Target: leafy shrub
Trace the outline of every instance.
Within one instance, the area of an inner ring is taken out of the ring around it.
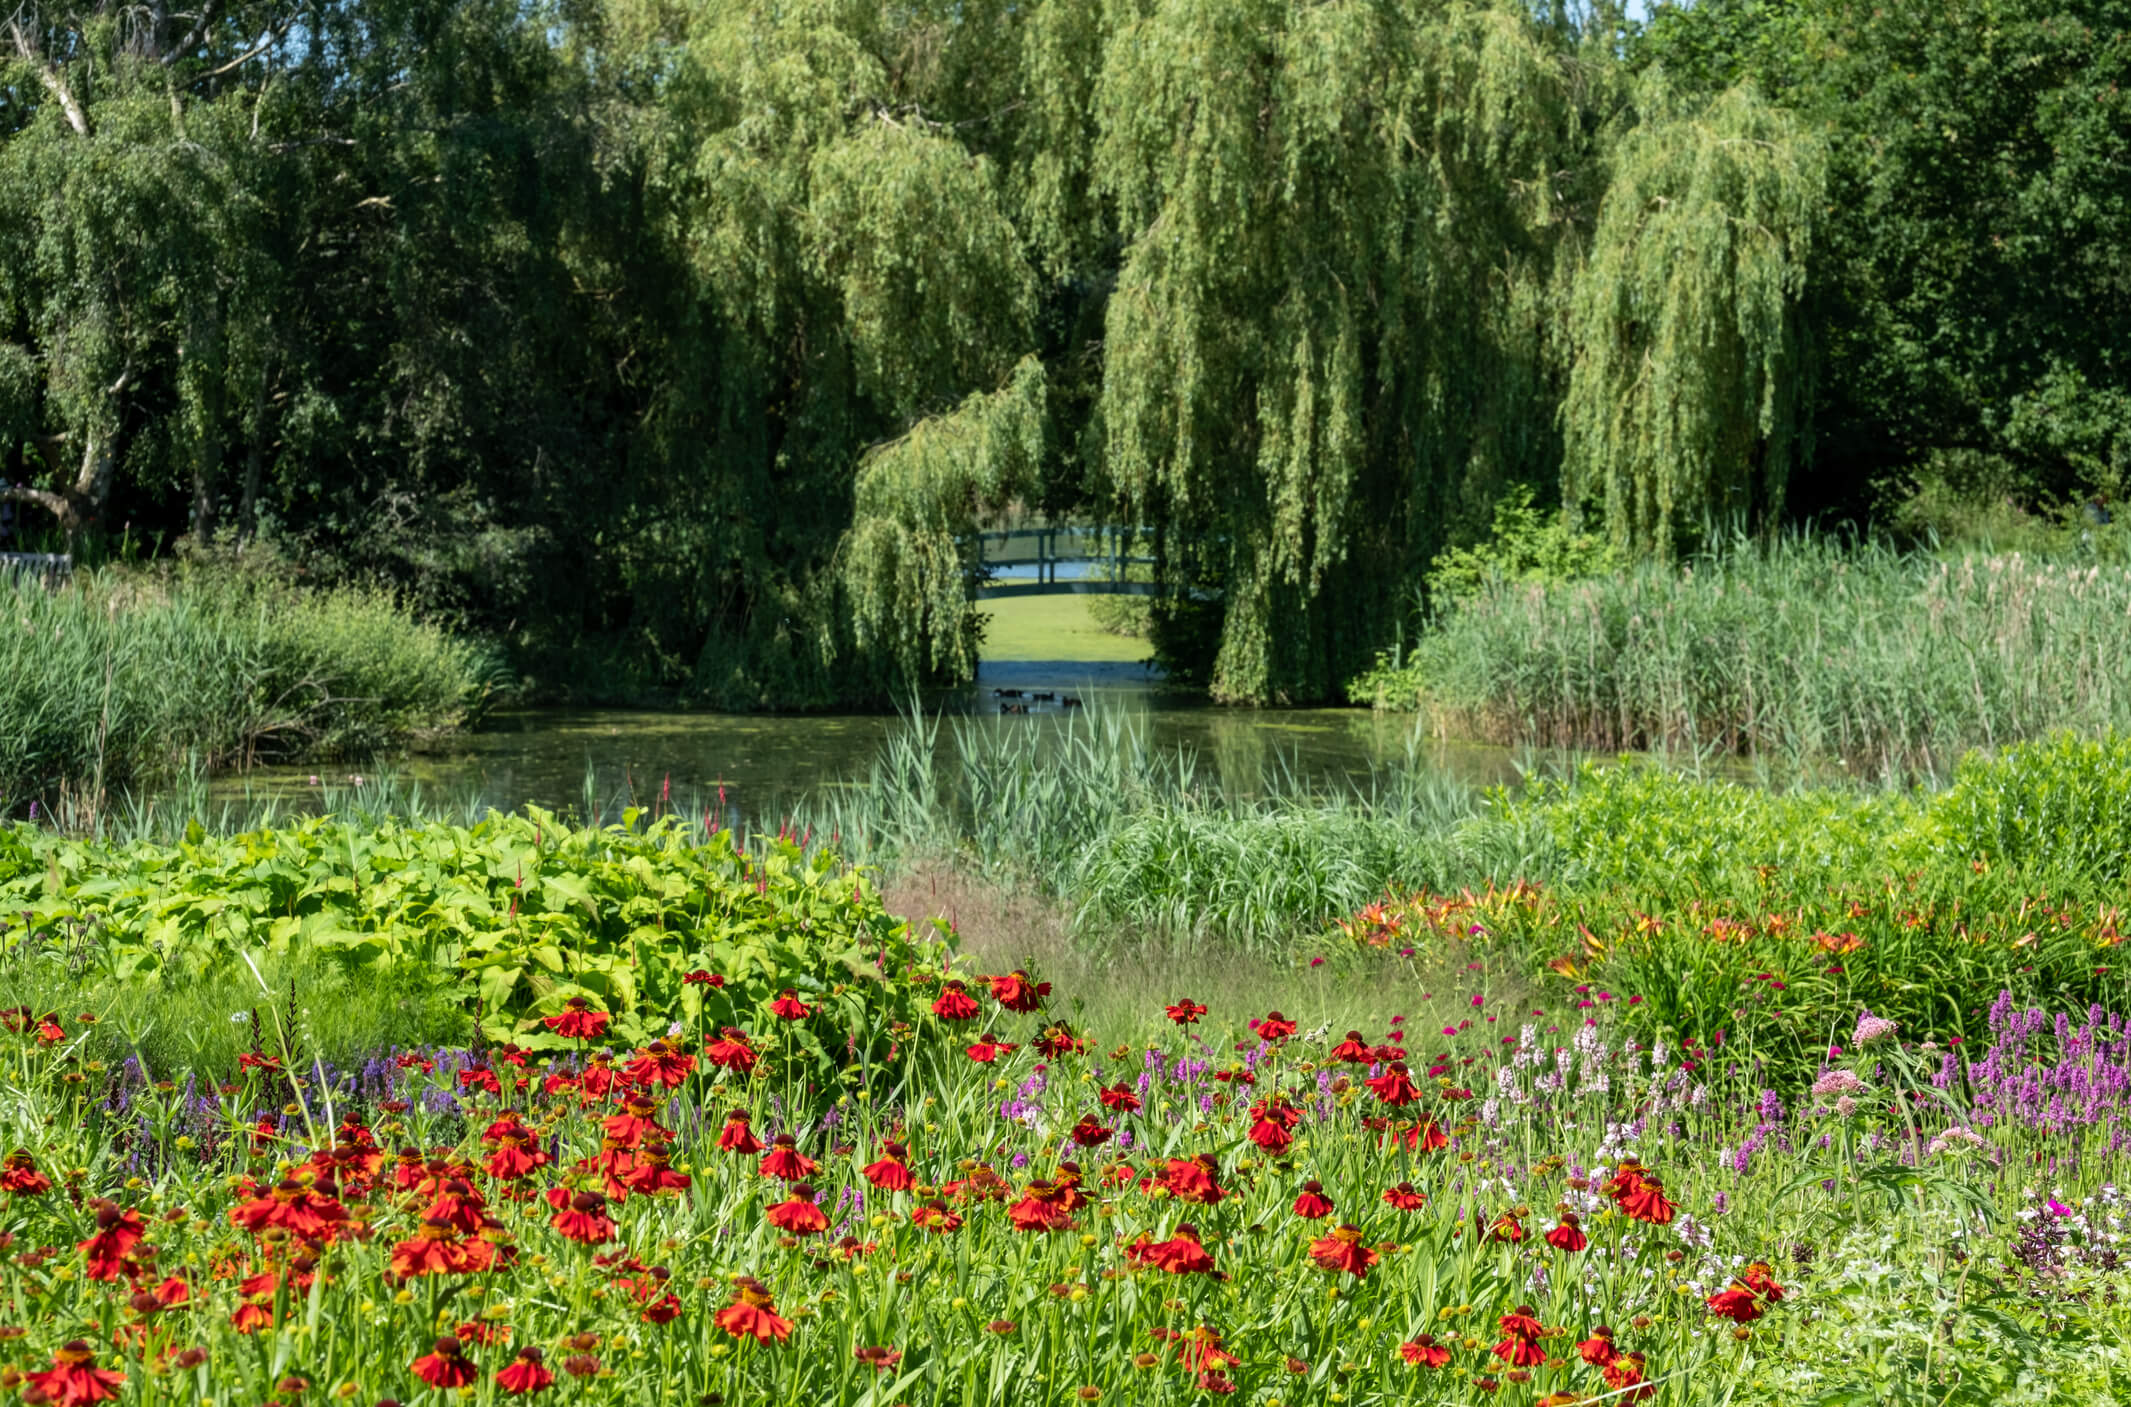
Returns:
[[[0,831],[0,910],[21,920],[4,938],[4,952],[21,962],[62,963],[111,981],[179,986],[242,976],[260,960],[334,965],[363,983],[390,980],[443,992],[475,1017],[484,1036],[540,1050],[569,1044],[540,1023],[578,996],[613,1014],[614,1036],[641,1044],[679,1022],[694,1028],[759,1024],[759,1013],[788,986],[853,1030],[915,1017],[930,951],[884,911],[864,880],[826,854],[778,840],[751,854],[725,829],[705,838],[674,820],[574,830],[541,810],[491,815],[473,826],[309,820],[286,827],[168,845],[99,846],[23,826]],[[850,1051],[823,1045],[813,1022],[798,1037],[822,1066],[840,1065]],[[717,983],[685,982],[699,970]]]
[[[2007,747],[1996,755],[1973,754],[1962,760],[1951,787],[1931,799],[1927,820],[1928,837],[1952,862],[1977,861],[2025,870],[2040,881],[2094,888],[2121,883],[2131,862],[2131,735],[2113,733],[2094,740],[2061,732],[2046,739]]]

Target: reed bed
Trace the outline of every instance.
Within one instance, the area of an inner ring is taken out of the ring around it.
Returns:
[[[57,592],[20,578],[0,583],[0,813],[65,803],[92,813],[120,791],[166,784],[191,767],[217,768],[266,760],[357,756],[448,730],[462,721],[478,701],[483,668],[473,648],[414,618],[384,594],[357,589],[309,590],[275,578],[189,572],[164,576],[112,571],[92,574]]]
[[[1356,695],[1386,707],[1418,709],[1441,732],[1511,744],[1763,757],[1785,765],[1837,764],[1863,776],[1901,780],[1946,776],[1962,755],[2067,728],[2088,734],[2131,727],[2131,567],[2075,564],[2012,553],[1945,558],[1798,538],[1724,553],[1677,568],[1649,563],[1601,578],[1564,583],[1490,586],[1452,609],[1419,641],[1402,665],[1357,680]]]

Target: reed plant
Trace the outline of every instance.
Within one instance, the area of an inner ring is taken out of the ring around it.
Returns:
[[[192,570],[164,575],[108,568],[54,591],[19,576],[0,583],[0,813],[64,801],[91,815],[120,792],[166,784],[190,766],[216,768],[269,760],[354,757],[444,732],[463,721],[482,697],[483,665],[474,648],[415,618],[384,594],[353,588],[310,590],[275,576]]]
[[[2131,568],[2005,553],[1942,557],[1817,538],[1790,538],[1768,545],[1737,546],[1678,567],[1651,562],[1585,580],[1523,584],[1493,581],[1448,609],[1396,668],[1388,664],[1355,683],[1357,699],[1424,713],[1433,727],[1455,736],[1602,750],[1658,750],[1690,756],[1754,755],[1785,766],[1832,765],[1878,779],[1945,778],[1970,748],[1991,749],[2065,728],[2088,734],[2130,727]]]

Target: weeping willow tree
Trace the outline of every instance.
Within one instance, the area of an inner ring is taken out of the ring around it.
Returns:
[[[1390,634],[1408,586],[1458,515],[1480,512],[1504,483],[1547,476],[1556,462],[1551,310],[1567,219],[1563,171],[1578,168],[1584,143],[1575,57],[1517,6],[1378,0],[1154,0],[1109,7],[1099,66],[1084,106],[1066,79],[1039,85],[1050,161],[1027,186],[1042,209],[1061,209],[1076,122],[1093,129],[1087,179],[1114,211],[1123,250],[1106,314],[1100,424],[1109,484],[1124,509],[1154,529],[1163,584],[1154,619],[1176,654],[1194,624],[1206,629],[1212,690],[1223,699],[1258,702],[1329,696]],[[1076,53],[1070,32],[1039,55]]]
[[[976,667],[977,630],[969,593],[980,564],[974,535],[979,514],[1034,489],[1045,441],[1045,375],[1040,361],[1028,356],[1017,366],[1008,385],[996,392],[974,394],[952,413],[922,420],[899,439],[869,451],[858,467],[853,524],[841,548],[840,572],[858,648],[887,655],[903,678],[968,677]]]
[[[1772,522],[1794,466],[1810,450],[1811,355],[1802,299],[1814,217],[1821,202],[1825,153],[1818,137],[1747,84],[1694,104],[1676,99],[1655,70],[1639,92],[1640,118],[1619,145],[1587,262],[1577,278],[1570,321],[1574,360],[1565,407],[1564,497],[1573,510],[1595,503],[1617,543],[1665,556],[1712,521]]]

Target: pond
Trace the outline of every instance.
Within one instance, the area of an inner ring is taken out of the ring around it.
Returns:
[[[889,737],[908,724],[895,714],[757,714],[541,709],[505,712],[435,750],[372,763],[363,769],[263,768],[216,782],[214,795],[297,805],[358,777],[413,782],[433,801],[611,812],[624,804],[654,802],[666,788],[677,805],[725,792],[728,805],[760,817],[824,788],[860,780]],[[1124,713],[1160,747],[1185,747],[1231,791],[1249,790],[1271,766],[1318,784],[1366,787],[1385,769],[1416,766],[1482,785],[1515,780],[1518,758],[1510,750],[1416,735],[1413,720],[1359,709],[1240,710],[1216,707],[1189,692],[1160,688],[1138,664],[1014,661],[985,664],[973,686],[929,698],[927,704],[983,729],[1036,729],[1055,734],[1082,720]]]

